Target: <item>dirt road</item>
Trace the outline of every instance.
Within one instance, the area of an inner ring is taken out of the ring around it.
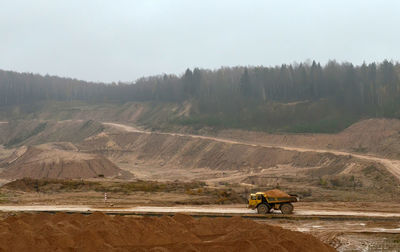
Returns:
[[[128,125],[120,124],[117,123],[103,122],[103,125],[109,126],[123,130],[127,132],[134,132],[141,133],[150,134],[153,132],[145,131],[141,130]]]
[[[32,205],[28,206],[16,205],[0,205],[0,211],[6,212],[33,211],[31,212],[54,211],[84,212],[91,211],[114,212],[121,212],[152,213],[189,213],[220,214],[240,214],[244,215],[251,214],[256,214],[256,210],[247,209],[243,205],[237,206],[222,207],[217,205],[191,206],[176,206],[172,207],[150,206],[122,207],[95,207],[87,206],[65,205]],[[364,217],[396,217],[400,218],[400,213],[380,212],[356,211],[321,210],[295,210],[293,216],[336,216],[349,217],[353,216]],[[272,213],[281,215],[279,210]]]
[[[386,159],[385,158],[368,155],[357,154],[349,152],[337,151],[321,149],[317,149],[298,147],[293,147],[277,145],[259,144],[238,141],[220,138],[205,136],[187,134],[175,133],[153,132],[141,130],[137,128],[127,125],[122,124],[105,122],[104,125],[110,126],[128,132],[134,132],[146,134],[154,134],[175,136],[182,137],[190,137],[199,139],[203,139],[216,141],[224,143],[245,145],[250,146],[256,147],[277,148],[290,151],[305,152],[330,153],[341,156],[352,156],[364,160],[372,161],[380,163],[387,168],[387,170],[400,180],[400,160]]]

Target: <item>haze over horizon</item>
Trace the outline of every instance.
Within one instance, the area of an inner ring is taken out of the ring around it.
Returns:
[[[185,1],[93,1],[52,1],[48,0],[34,1],[23,0],[19,1],[2,0],[0,12],[0,31],[3,37],[0,43],[0,69],[62,76],[91,81],[111,82],[116,81],[132,81],[140,77],[164,73],[181,74],[188,68],[218,68],[222,66],[251,65],[279,65],[285,63],[302,62],[309,59],[325,63],[331,59],[359,64],[365,61],[400,60],[400,50],[397,43],[400,39],[397,27],[400,22],[400,2],[395,0],[379,1],[342,0],[338,1],[321,2],[316,0],[275,2],[271,1]]]

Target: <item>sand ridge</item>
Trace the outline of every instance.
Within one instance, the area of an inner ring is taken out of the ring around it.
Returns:
[[[195,219],[186,215],[178,214],[173,217],[149,217],[139,218],[115,216],[108,216],[98,212],[90,215],[60,213],[54,214],[43,213],[37,214],[23,214],[8,217],[0,223],[0,251],[31,251],[33,247],[38,251],[293,251],[322,252],[335,250],[309,234],[291,231],[277,227],[259,223],[238,217],[226,218],[205,218]]]
[[[268,148],[275,151],[289,151],[301,153],[308,153],[327,154],[344,157],[354,157],[361,160],[377,162],[381,164],[400,181],[400,160],[390,159],[382,157],[379,157],[368,154],[361,154],[352,152],[335,150],[320,147],[313,142],[307,147],[296,147],[286,144],[270,141],[272,137],[267,135],[269,140],[265,142],[251,141],[240,139],[226,138],[228,136],[221,137],[217,137],[198,135],[175,133],[155,132],[151,132],[132,127],[127,125],[114,123],[104,123],[102,124],[121,129],[126,132],[139,133],[150,135],[158,135],[167,137],[169,136],[185,138],[199,139],[238,146],[255,147]],[[389,125],[387,131],[390,133],[382,134],[375,137],[378,139],[383,139],[394,134],[393,132],[398,133],[400,128],[400,120],[371,120],[373,119],[355,124],[333,138],[338,138],[339,140],[342,134],[344,139],[349,139],[352,134],[357,138],[362,138],[372,132],[364,130],[369,128],[373,128],[373,132],[378,132],[377,128],[384,127],[381,125]],[[304,139],[315,139],[314,135],[309,137],[305,137]],[[375,144],[379,141],[375,139],[370,144]],[[321,142],[321,136],[316,138]],[[373,124],[378,124],[378,126],[372,127]],[[355,133],[360,131],[362,135]],[[286,140],[290,135],[284,137]],[[396,122],[395,126],[389,127],[395,123]],[[331,140],[325,140],[324,143]],[[364,126],[365,123],[368,126]],[[277,156],[275,153],[274,157]]]

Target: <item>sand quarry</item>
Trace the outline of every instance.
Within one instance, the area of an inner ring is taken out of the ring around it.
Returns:
[[[104,207],[104,191],[109,191],[107,205],[115,208],[128,207],[165,206],[172,207],[200,205],[206,207],[213,204],[225,214],[230,203],[247,212],[245,199],[250,192],[273,189],[278,186],[286,192],[301,195],[304,200],[294,207],[300,211],[310,209],[315,212],[327,206],[334,211],[345,211],[357,207],[356,211],[395,211],[399,205],[398,195],[400,174],[399,148],[400,120],[368,120],[357,124],[338,134],[282,135],[238,131],[206,132],[202,135],[194,135],[190,133],[152,132],[121,123],[106,123],[78,120],[62,121],[26,121],[0,124],[0,184],[27,177],[40,179],[27,188],[5,186],[0,189],[0,204],[4,206],[28,206],[43,205],[45,210],[58,205]],[[360,223],[372,227],[360,226],[357,220],[329,221],[317,219],[297,220],[252,221],[238,217],[228,218],[194,218],[179,214],[173,217],[110,216],[98,213],[92,214],[25,214],[6,211],[0,224],[0,251],[31,251],[33,247],[38,251],[273,251],[333,251],[333,247],[341,251],[357,251],[368,247],[371,240],[381,246],[385,239],[390,239],[394,248],[400,239],[399,226],[384,225],[373,219]],[[352,248],[345,244],[356,244]],[[358,227],[356,235],[354,225]]]
[[[5,218],[0,224],[0,251],[32,251],[32,247],[37,251],[171,251],[296,251],[313,252],[336,251],[312,236],[307,234],[287,230],[265,224],[261,224],[238,217],[228,218],[205,218],[195,219],[187,215],[179,214],[172,217],[146,217],[142,218],[113,216],[108,216],[101,213],[95,213],[90,215],[61,213],[55,214],[41,213],[37,214],[21,214]]]

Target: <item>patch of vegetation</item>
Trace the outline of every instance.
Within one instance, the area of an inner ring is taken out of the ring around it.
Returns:
[[[376,172],[377,168],[375,166],[371,165],[369,166],[368,166],[362,170],[363,174],[366,176],[368,176],[375,172]]]
[[[17,145],[21,143],[27,139],[38,134],[43,131],[46,127],[47,126],[47,122],[42,122],[44,123],[39,123],[33,130],[25,132],[26,133],[21,134],[16,137],[9,140],[5,145],[7,147],[9,147]]]
[[[0,194],[0,203],[5,203],[9,201],[8,198],[5,194],[1,193]]]
[[[101,184],[97,182],[78,180],[70,180],[48,179],[42,179],[22,178],[24,179],[19,179],[8,183],[2,186],[1,188],[18,191],[31,192],[53,192],[74,191],[88,191],[95,187]]]
[[[364,147],[360,144],[358,147],[354,148],[351,149],[355,152],[363,153],[367,153],[368,152],[368,148],[366,147]]]
[[[343,189],[350,188],[354,189],[363,187],[363,184],[361,180],[353,175],[338,175],[334,176],[328,176],[320,177],[318,183],[318,185],[324,188],[331,189],[335,189],[339,188]]]
[[[186,194],[196,196],[196,200],[190,200],[190,203],[200,204],[200,202],[211,204],[243,203],[244,199],[236,192],[230,188],[224,189],[220,189],[208,188],[205,183],[200,181],[186,182],[178,182],[180,181],[168,182],[144,181],[140,180],[131,182],[99,181],[71,180],[49,179],[40,179],[25,178],[13,181],[2,186],[3,189],[28,192],[52,193],[73,192],[85,192],[90,191],[119,193],[127,195],[137,192],[153,193],[162,192],[169,193],[167,192]],[[199,198],[203,198],[204,202],[198,200]],[[184,204],[188,202],[179,202],[177,203]]]
[[[207,196],[212,198],[214,200],[210,203],[216,204],[220,204],[239,203],[244,203],[247,196],[247,194],[245,199],[241,195],[231,188],[221,189],[199,188],[197,189],[187,189],[185,193],[189,195],[203,196]]]
[[[231,111],[219,112],[216,110],[211,110],[206,113],[202,112],[201,110],[186,117],[171,117],[168,122],[170,124],[185,126],[198,130],[204,127],[210,127],[218,129],[224,129],[235,128],[249,130],[263,131],[272,133],[279,132],[302,133],[335,133],[341,131],[360,119],[359,116],[349,113],[344,112],[328,104],[326,100],[319,100],[312,102],[304,102],[288,106],[286,103],[270,101],[265,104],[246,104],[246,107],[239,107]]]
[[[284,128],[283,132],[298,133],[336,133],[348,127],[352,124],[356,122],[358,118],[349,119],[345,117],[341,118],[325,118],[317,121],[301,122],[295,124],[288,127]]]

